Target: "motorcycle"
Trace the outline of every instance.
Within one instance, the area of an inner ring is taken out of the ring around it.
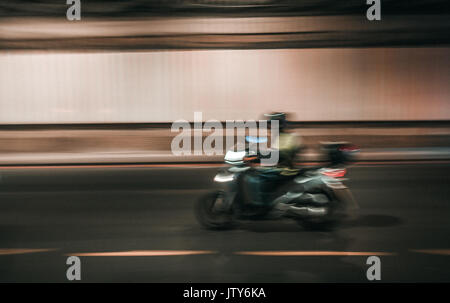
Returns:
[[[318,230],[329,229],[348,216],[351,211],[359,208],[349,189],[344,183],[347,170],[345,166],[353,160],[355,153],[359,151],[355,146],[345,142],[331,142],[320,144],[327,160],[324,165],[317,167],[282,169],[272,167],[266,168],[257,165],[260,161],[262,155],[253,152],[247,145],[244,150],[236,151],[232,149],[226,153],[224,160],[228,166],[221,168],[213,180],[218,188],[200,198],[196,204],[195,211],[197,219],[202,227],[209,229],[226,229],[234,227],[239,220],[260,220],[288,218],[296,221],[306,229]],[[246,143],[259,142],[260,139],[247,136]]]

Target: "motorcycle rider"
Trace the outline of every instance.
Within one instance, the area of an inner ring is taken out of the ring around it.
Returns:
[[[287,131],[287,114],[282,112],[274,112],[263,116],[271,123],[278,120],[279,126],[279,131],[278,136],[272,138],[272,150],[279,153],[278,163],[272,166],[256,166],[253,171],[246,175],[245,182],[247,185],[248,190],[246,190],[247,197],[246,201],[251,201],[252,204],[266,204],[270,203],[271,194],[277,189],[278,185],[283,184],[286,178],[295,174],[299,171],[294,168],[295,160],[296,156],[302,148],[301,139],[297,134]]]
[[[270,122],[275,120],[279,122],[279,135],[275,137],[272,145],[279,152],[279,156],[278,167],[286,170],[293,169],[294,165],[295,158],[302,148],[302,141],[300,137],[296,134],[287,130],[287,114],[282,112],[276,112],[264,115]]]

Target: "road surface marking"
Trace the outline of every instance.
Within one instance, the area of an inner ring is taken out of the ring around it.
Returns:
[[[134,251],[130,251],[108,252],[101,252],[83,253],[79,253],[65,254],[68,256],[101,256],[99,257],[107,256],[111,256],[115,257],[120,256],[130,257],[139,256],[170,256],[193,255],[197,255],[212,254],[216,253],[215,251],[203,250],[196,251],[194,250],[136,250]]]
[[[56,250],[54,249],[16,249],[13,248],[9,249],[0,249],[0,255],[9,255],[24,254],[32,253],[47,252]]]
[[[389,256],[396,255],[396,253],[388,252],[363,252],[359,251],[355,252],[347,251],[239,251],[232,253],[238,255],[261,256]],[[78,253],[64,254],[67,256],[109,256],[118,257],[122,256],[126,257],[141,256],[172,256],[197,255],[216,254],[218,251],[206,250],[136,250],[132,251],[102,252],[94,252]],[[35,253],[55,251],[57,249],[42,248],[44,249],[3,248],[5,249],[0,249],[0,255],[13,255]],[[410,249],[411,252],[427,254],[442,255],[450,255],[450,249]]]
[[[395,255],[395,253],[387,252],[358,252],[336,251],[241,251],[234,254],[242,255],[263,256],[380,256]]]
[[[450,249],[413,249],[415,250],[410,250],[410,251],[418,253],[430,254],[443,255],[450,255]]]

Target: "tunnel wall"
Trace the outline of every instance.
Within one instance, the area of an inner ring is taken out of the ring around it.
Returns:
[[[305,49],[178,51],[114,53],[4,53],[0,55],[0,124],[81,123],[152,122],[169,122],[180,119],[194,120],[194,111],[203,111],[203,120],[256,119],[263,113],[271,111],[287,111],[293,113],[293,119],[300,121],[374,121],[397,120],[450,120],[450,64],[449,48],[365,48],[359,49]]]

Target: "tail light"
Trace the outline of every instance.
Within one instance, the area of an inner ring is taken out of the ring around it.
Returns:
[[[345,168],[341,169],[331,169],[322,171],[321,173],[326,176],[336,178],[341,178],[345,176],[346,172],[347,172]]]
[[[340,147],[339,148],[338,150],[342,152],[355,152],[359,151],[359,149],[356,145],[348,144],[349,145],[344,145]]]

